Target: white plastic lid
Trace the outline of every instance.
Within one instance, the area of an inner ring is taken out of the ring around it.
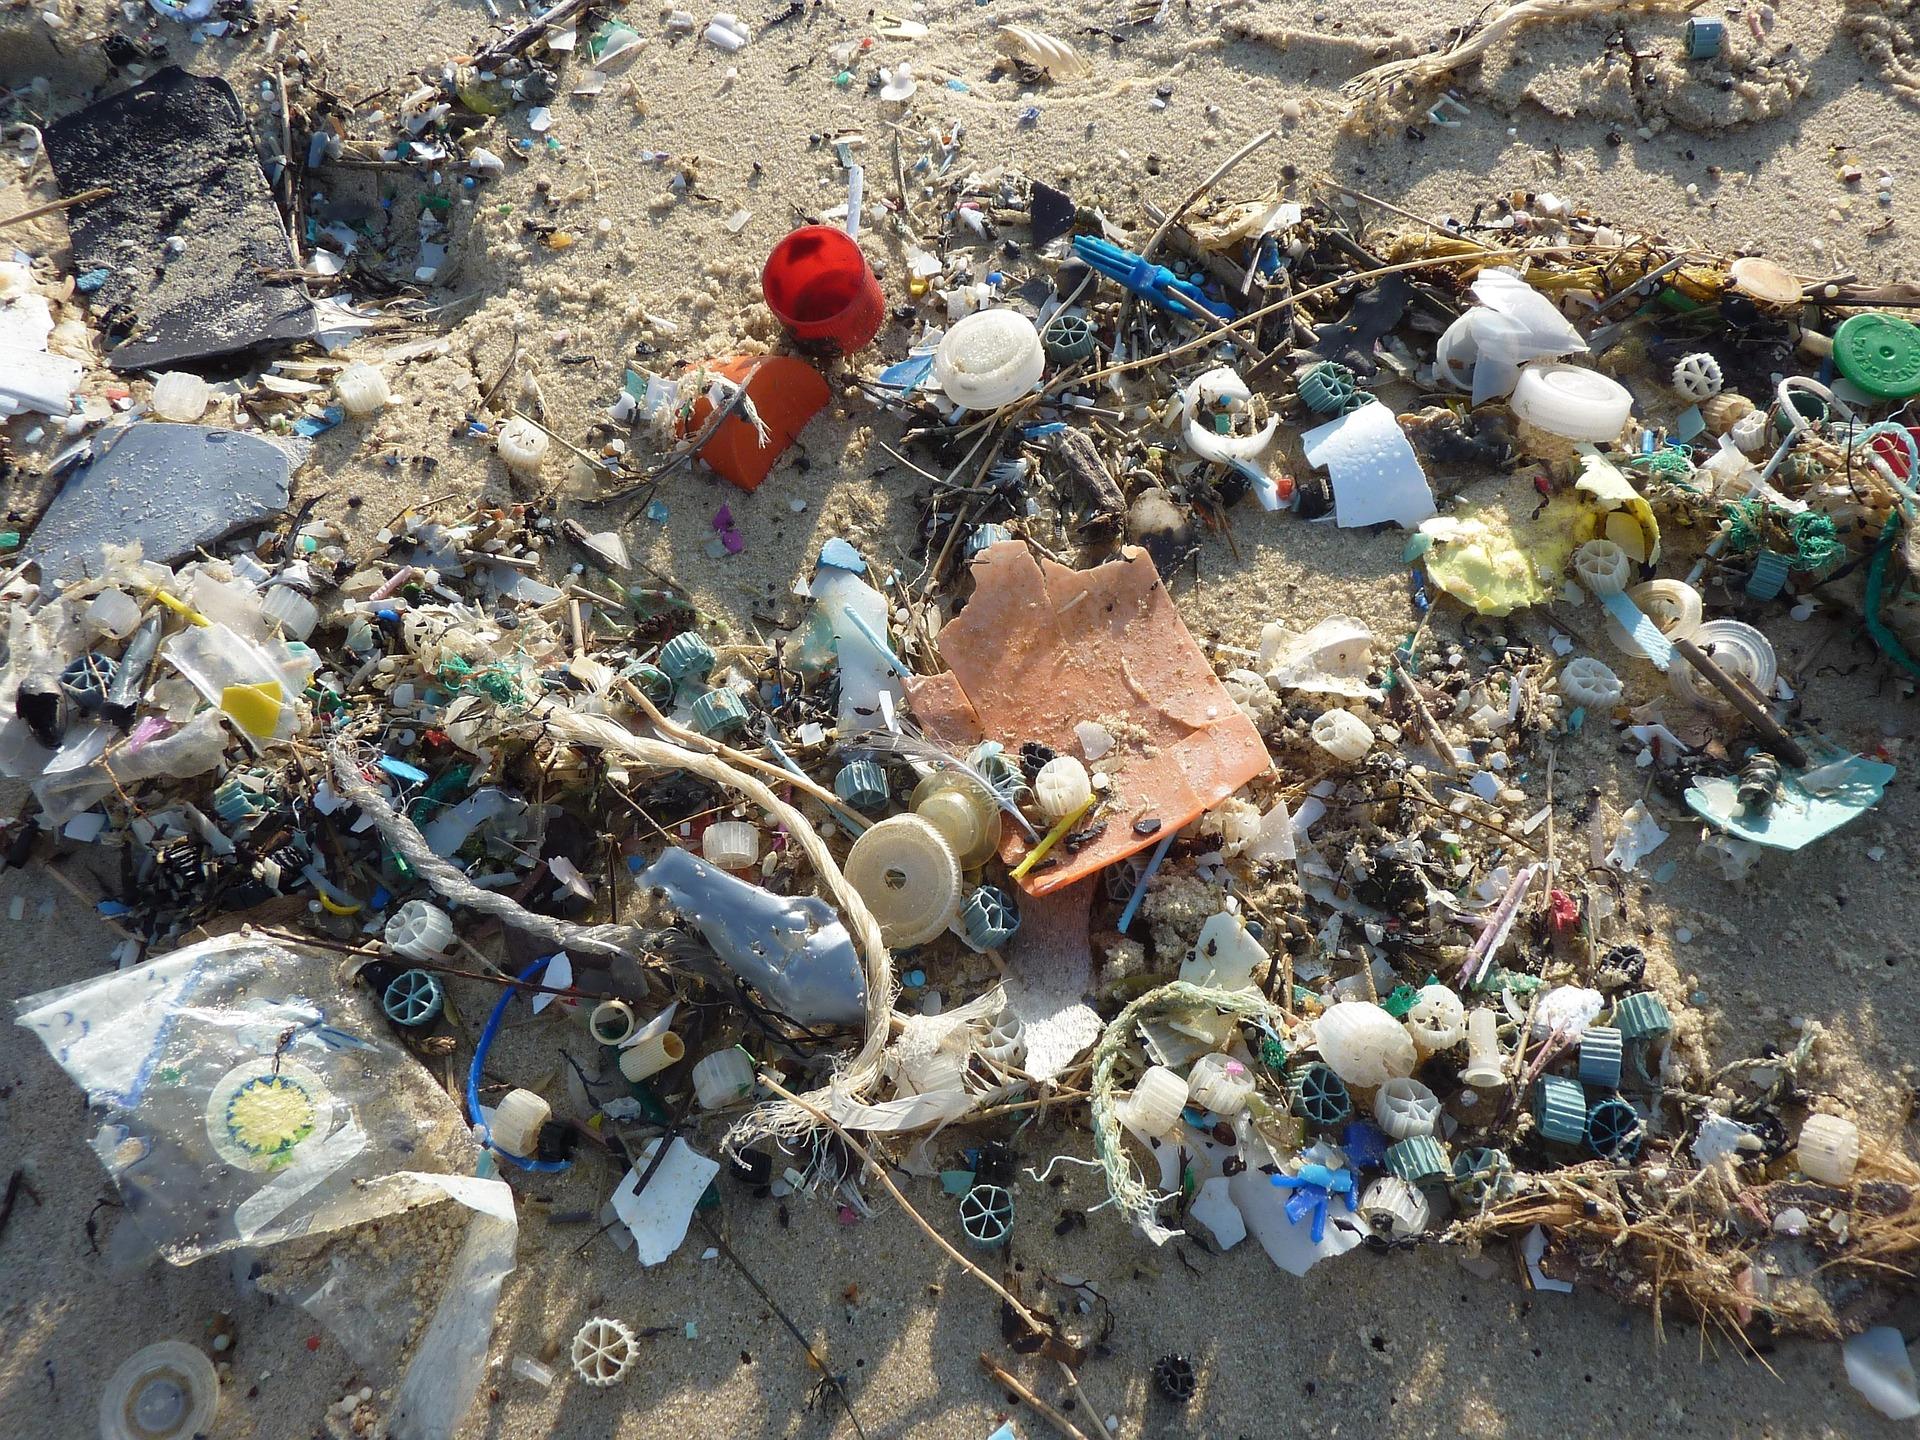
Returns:
[[[1004,308],[977,312],[962,319],[946,333],[935,354],[933,373],[948,398],[969,410],[993,410],[1023,396],[1041,378],[1045,364],[1044,348],[1037,328],[1025,315]]]
[[[871,910],[889,947],[922,944],[947,928],[959,907],[962,878],[959,862],[948,842],[932,824],[914,815],[899,815],[879,822],[863,833],[849,850],[844,876]]]
[[[185,1440],[210,1431],[219,1402],[219,1380],[211,1361],[197,1348],[180,1341],[163,1341],[141,1349],[121,1364],[101,1392],[99,1411],[100,1440]]]
[[[1510,402],[1516,416],[1544,431],[1576,441],[1599,443],[1617,440],[1631,413],[1632,397],[1622,385],[1595,371],[1567,363],[1541,362],[1523,367]]]

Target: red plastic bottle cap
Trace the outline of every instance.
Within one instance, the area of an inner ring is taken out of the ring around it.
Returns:
[[[1909,479],[1910,460],[1905,446],[1890,434],[1879,434],[1869,442],[1872,450],[1886,460],[1896,479],[1905,480]],[[1911,426],[1907,429],[1917,445],[1920,446],[1920,426]]]
[[[806,226],[789,234],[774,247],[762,271],[763,294],[770,309],[788,330],[801,340],[828,342],[845,354],[861,349],[873,340],[885,318],[885,296],[858,244],[842,230],[827,226]]]

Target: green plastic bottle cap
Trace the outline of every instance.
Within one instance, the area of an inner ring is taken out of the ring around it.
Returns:
[[[1840,325],[1833,338],[1833,357],[1838,370],[1859,389],[1882,399],[1900,399],[1920,393],[1920,328],[1898,317],[1880,313],[1868,313],[1853,316]]]

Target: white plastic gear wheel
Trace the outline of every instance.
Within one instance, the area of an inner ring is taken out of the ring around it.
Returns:
[[[1676,363],[1671,375],[1671,382],[1674,389],[1685,397],[1696,402],[1708,400],[1720,393],[1724,385],[1724,377],[1720,366],[1713,356],[1704,352],[1696,352],[1682,356]]]
[[[1586,588],[1598,597],[1624,592],[1631,574],[1631,561],[1625,550],[1613,541],[1595,538],[1582,544],[1574,550],[1573,565],[1575,575]]]
[[[570,1353],[571,1367],[583,1382],[601,1388],[613,1385],[625,1377],[638,1356],[637,1341],[631,1329],[619,1320],[603,1317],[594,1317],[585,1322],[573,1337]]]
[[[1570,660],[1563,668],[1560,675],[1560,690],[1573,704],[1594,709],[1607,709],[1617,704],[1625,694],[1623,684],[1612,669],[1594,657],[1581,656]]]

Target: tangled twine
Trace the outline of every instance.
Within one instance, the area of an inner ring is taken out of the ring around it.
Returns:
[[[1135,998],[1110,1024],[1092,1054],[1091,1096],[1094,1150],[1115,1206],[1158,1245],[1175,1234],[1159,1224],[1154,1215],[1161,1200],[1146,1184],[1126,1150],[1117,1115],[1113,1072],[1120,1057],[1130,1048],[1138,1025],[1144,1020],[1177,1010],[1207,1006],[1239,1019],[1285,1023],[1280,1009],[1256,992],[1230,992],[1176,980]]]

